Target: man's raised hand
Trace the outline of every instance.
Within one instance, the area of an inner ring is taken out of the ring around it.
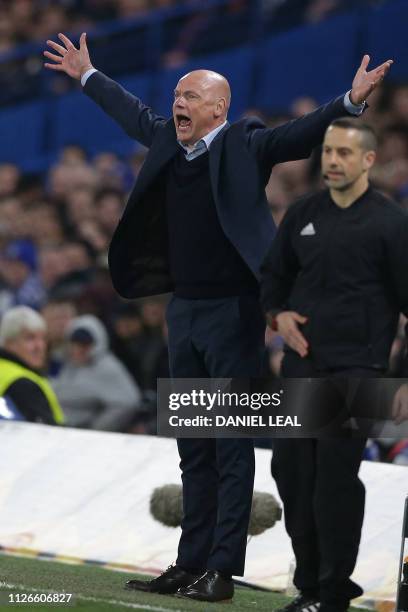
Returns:
[[[80,79],[83,74],[89,69],[93,67],[90,59],[86,41],[86,33],[82,33],[80,37],[80,44],[78,50],[69,38],[61,33],[57,35],[63,45],[57,43],[51,40],[47,40],[47,45],[53,49],[55,53],[48,51],[44,51],[44,55],[55,63],[45,63],[45,67],[52,70],[61,71],[76,79]]]
[[[360,66],[357,71],[353,80],[350,96],[351,102],[357,105],[363,103],[374,89],[380,84],[389,70],[394,60],[388,60],[376,68],[368,72],[367,69],[370,59],[369,55],[364,55]]]

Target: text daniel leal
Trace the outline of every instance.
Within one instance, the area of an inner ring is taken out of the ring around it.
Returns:
[[[232,415],[228,416],[218,415],[214,417],[205,416],[185,417],[179,417],[173,414],[169,419],[170,426],[175,427],[240,427],[302,427],[301,423],[299,423],[297,415],[292,416],[284,415],[268,415],[267,418],[262,415],[242,415],[244,416]]]

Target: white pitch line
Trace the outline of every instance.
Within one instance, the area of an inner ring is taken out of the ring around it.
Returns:
[[[97,598],[92,596],[88,596],[80,594],[72,593],[73,599],[77,598],[82,600],[123,606],[128,608],[144,610],[148,610],[152,612],[182,612],[182,610],[171,608],[166,608],[159,606],[154,606],[146,604],[139,604],[120,600]],[[16,589],[23,592],[59,593],[63,592],[47,589],[41,589],[33,587],[29,587],[21,584],[13,584],[0,581],[0,588],[12,589]]]

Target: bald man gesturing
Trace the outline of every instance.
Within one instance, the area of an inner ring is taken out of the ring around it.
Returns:
[[[260,267],[275,233],[264,190],[273,166],[278,163],[307,157],[322,140],[326,129],[333,119],[348,113],[359,114],[364,109],[364,101],[392,64],[388,61],[370,72],[366,71],[369,59],[366,55],[355,77],[350,92],[301,119],[268,130],[257,118],[248,118],[231,125],[226,121],[231,96],[228,82],[222,75],[206,70],[196,70],[179,79],[174,92],[173,117],[167,120],[155,114],[138,99],[92,66],[87,47],[85,34],[81,34],[79,50],[61,33],[60,42],[46,41],[52,50],[43,53],[54,62],[45,66],[81,80],[85,93],[118,122],[128,134],[146,146],[149,151],[110,246],[109,263],[113,283],[119,294],[128,299],[174,291],[167,311],[170,369],[172,377],[189,378],[260,377],[264,343],[265,321],[260,307],[258,282]],[[182,471],[184,516],[176,564],[157,578],[148,582],[132,580],[127,583],[128,588],[160,593],[176,593],[181,596],[204,601],[231,600],[234,591],[232,575],[243,575],[254,475],[254,453],[252,439],[178,439]]]

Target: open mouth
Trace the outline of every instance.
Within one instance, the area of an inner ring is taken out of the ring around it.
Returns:
[[[176,117],[176,122],[177,128],[181,131],[188,130],[191,126],[191,120],[188,116],[181,114],[177,114]]]

